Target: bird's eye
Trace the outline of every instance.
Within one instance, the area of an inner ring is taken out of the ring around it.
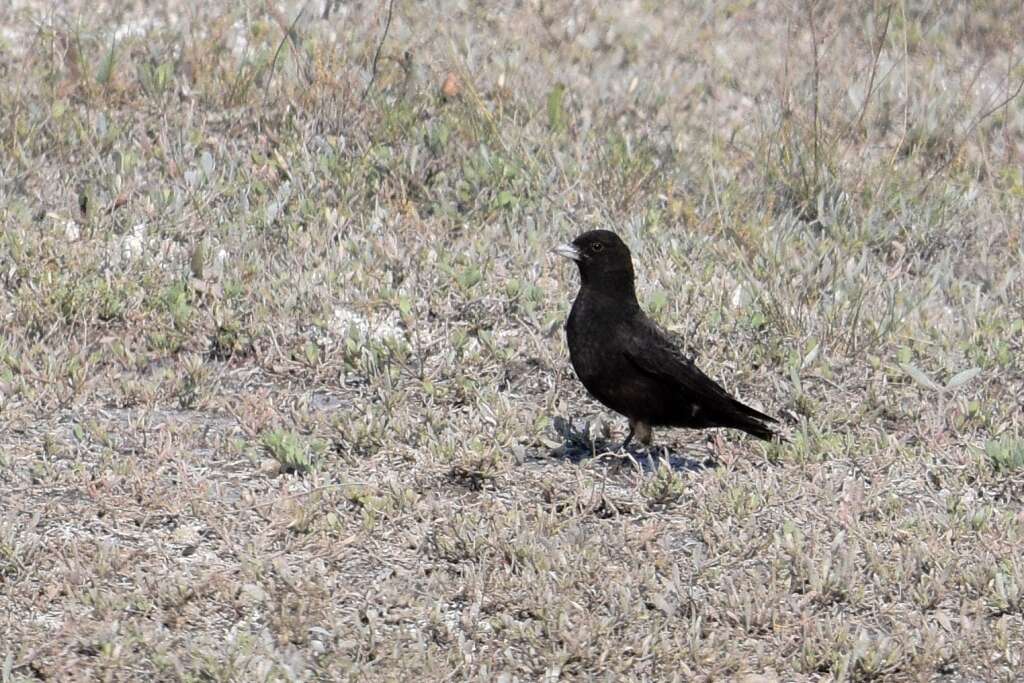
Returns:
[[[594,252],[598,252],[602,250],[603,248],[603,244],[599,242],[594,242],[591,246],[591,250]]]

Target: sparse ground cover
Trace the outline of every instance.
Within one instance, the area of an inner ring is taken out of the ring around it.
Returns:
[[[208,680],[622,680],[1019,680],[1024,673],[1024,243],[1024,114],[1020,3],[640,2],[396,3],[385,41],[386,3],[286,4],[18,2],[0,8],[0,662],[3,679]],[[734,433],[657,432],[668,461],[602,454],[626,426],[588,398],[571,373],[561,328],[578,276],[547,250],[589,227],[615,227],[635,250],[642,303],[738,396],[787,420],[791,443],[769,446]]]

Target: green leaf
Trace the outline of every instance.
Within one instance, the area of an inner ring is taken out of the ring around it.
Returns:
[[[205,258],[205,240],[199,240],[195,246],[192,253],[190,264],[192,275],[197,279],[202,280],[204,276]]]
[[[815,341],[813,346],[803,358],[800,365],[801,369],[807,368],[815,362],[818,357],[820,350],[820,342]]]
[[[105,85],[110,82],[116,63],[116,39],[112,39],[110,47],[100,64],[97,73],[96,79],[99,84]]]
[[[401,316],[406,317],[410,315],[412,311],[412,306],[410,298],[403,295],[399,297],[398,304],[398,308]]]
[[[648,307],[651,314],[657,316],[667,307],[668,301],[667,294],[661,290],[656,290],[651,296],[649,302]]]
[[[549,126],[553,131],[562,132],[566,129],[566,120],[564,108],[564,97],[566,89],[564,85],[559,82],[549,93],[547,99],[547,113]]]
[[[790,365],[790,375],[791,383],[797,393],[802,393],[802,385],[800,377],[799,369],[794,365]]]
[[[900,368],[910,376],[915,382],[928,389],[938,391],[943,388],[926,375],[923,371],[912,364],[908,363],[901,363]]]
[[[201,155],[200,160],[200,164],[206,177],[211,179],[215,168],[215,162],[212,156],[208,150],[204,150]]]
[[[510,191],[504,190],[497,195],[496,204],[499,208],[505,208],[512,207],[516,201],[515,197]]]
[[[900,364],[904,364],[909,363],[912,357],[912,352],[909,348],[905,346],[901,346],[897,353],[897,359]]]
[[[945,389],[952,389],[960,386],[972,380],[981,372],[981,368],[975,367],[960,372],[953,376],[947,383]]]
[[[483,276],[481,270],[474,265],[469,265],[457,275],[457,281],[462,289],[466,290],[470,289],[482,280]]]

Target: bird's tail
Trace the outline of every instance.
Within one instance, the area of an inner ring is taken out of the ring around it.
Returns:
[[[772,423],[777,423],[776,419],[752,408],[738,401],[733,400],[734,411],[729,416],[729,423],[722,426],[739,429],[757,438],[767,441],[784,441],[783,437],[768,425]]]

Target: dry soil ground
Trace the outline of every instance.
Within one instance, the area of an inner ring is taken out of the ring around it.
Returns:
[[[1024,673],[1024,353],[1024,122],[1023,5],[1015,2],[478,2],[396,0],[386,38],[387,3],[195,2],[14,2],[0,6],[0,672],[3,680],[421,680],[1020,680]],[[643,304],[736,394],[786,421],[791,443],[767,446],[737,433],[657,432],[657,453],[606,454],[625,424],[588,399],[570,370],[561,326],[578,283],[574,268],[547,250],[589,227],[615,227],[635,250]]]

